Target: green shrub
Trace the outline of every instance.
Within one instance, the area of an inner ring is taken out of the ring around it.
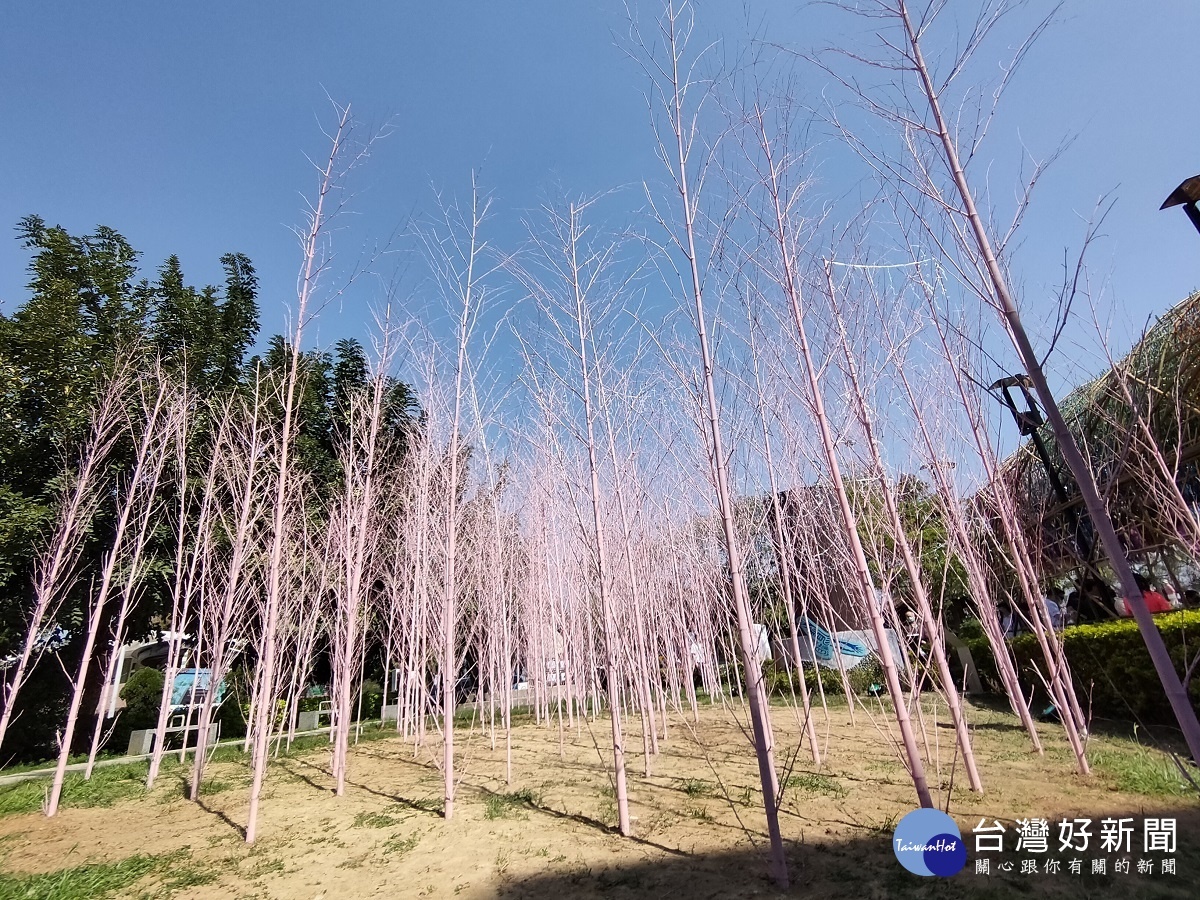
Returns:
[[[366,721],[380,718],[382,709],[382,688],[379,682],[369,679],[363,681],[361,689],[362,693],[362,719]]]
[[[965,642],[969,643],[973,641],[981,640],[986,641],[986,637],[981,622],[976,618],[972,617],[964,620],[960,626],[956,629],[957,636]]]
[[[873,693],[873,689],[885,690],[882,667],[873,653],[867,660],[847,672],[847,680],[853,693],[861,695]],[[766,688],[769,696],[790,697],[793,690],[799,695],[799,684],[794,682],[796,676],[794,670],[783,661],[768,660],[762,665]],[[826,695],[844,695],[843,681],[836,669],[825,668],[821,672],[820,681]],[[818,691],[818,673],[814,666],[805,666],[803,670],[806,684],[811,696]]]
[[[731,663],[724,663],[717,666],[716,672],[718,681],[728,695],[737,696],[743,692],[740,668]],[[769,660],[765,665],[774,665]]]
[[[883,670],[877,656],[873,654],[865,661],[849,670],[847,674],[851,689],[857,694],[875,694],[886,691]]]
[[[361,687],[362,696],[361,701],[362,720],[367,721],[380,718],[382,710],[383,691],[380,682],[368,678],[363,681]],[[331,685],[328,690],[322,689],[322,692],[300,698],[297,705],[300,712],[318,711],[334,700]],[[351,697],[351,714],[357,720],[359,708],[359,696],[356,690]]]
[[[1082,707],[1097,716],[1122,719],[1137,718],[1148,723],[1172,723],[1175,719],[1136,623],[1130,618],[1105,623],[1073,626],[1061,632],[1062,643]],[[1163,638],[1177,673],[1182,675],[1200,648],[1200,610],[1156,615],[1154,621]],[[1047,701],[1039,673],[1045,671],[1046,665],[1035,635],[1023,634],[1009,640],[1026,695],[1032,690],[1040,702]],[[977,636],[964,636],[981,678],[989,689],[998,693],[1002,691],[990,645],[980,632]],[[1200,708],[1200,677],[1192,677],[1188,694],[1194,707]]]
[[[134,671],[119,692],[125,703],[124,717],[129,728],[134,729],[146,729],[156,727],[164,683],[164,674],[156,668],[144,667]]]
[[[221,740],[237,738],[245,736],[247,728],[248,707],[244,708],[238,704],[233,696],[227,695],[213,715],[219,724],[219,734]]]

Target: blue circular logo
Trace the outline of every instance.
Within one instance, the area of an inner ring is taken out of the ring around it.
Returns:
[[[967,860],[966,845],[956,824],[947,814],[935,809],[920,808],[911,812],[902,818],[894,831],[893,848],[896,858],[910,872],[923,876],[950,877],[963,869]]]

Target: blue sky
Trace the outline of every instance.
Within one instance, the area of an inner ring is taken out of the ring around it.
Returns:
[[[325,94],[352,105],[366,125],[391,121],[395,129],[354,183],[360,193],[338,242],[344,256],[389,235],[410,216],[431,209],[432,187],[460,194],[477,168],[496,199],[495,240],[511,246],[520,241],[519,217],[559,184],[574,194],[662,178],[652,150],[641,75],[612,37],[626,29],[624,7],[614,0],[446,0],[438,2],[349,2],[69,3],[10,2],[0,29],[0,120],[7,125],[0,147],[0,226],[32,212],[77,232],[103,222],[126,234],[150,268],[177,252],[192,283],[218,280],[220,254],[234,249],[252,257],[263,281],[264,332],[280,329],[282,304],[292,297],[299,253],[287,227],[299,222],[300,196],[314,181],[303,154],[325,150],[317,122],[330,119]],[[999,159],[990,185],[1001,202],[1014,192],[1006,162],[1022,146],[1042,156],[1073,135],[1074,141],[1041,187],[1025,238],[1019,272],[1028,298],[1049,293],[1065,246],[1077,246],[1085,218],[1102,194],[1116,201],[1090,262],[1099,277],[1109,278],[1120,322],[1139,325],[1200,284],[1200,241],[1180,211],[1158,212],[1158,204],[1179,181],[1200,171],[1200,124],[1192,111],[1194,73],[1179,36],[1200,32],[1200,5],[1184,0],[1132,4],[1109,0],[1069,0],[1015,84],[993,133]],[[773,41],[800,48],[857,40],[859,24],[807,3],[752,1],[697,4],[704,33],[736,43],[749,20]],[[13,238],[0,241],[0,301],[9,313],[24,297],[26,256]],[[854,195],[863,172],[833,154],[820,167],[818,188],[832,198]],[[318,340],[365,332],[366,309],[357,302],[322,318]],[[816,99],[825,86],[808,70],[798,81],[805,96]],[[658,3],[634,3],[644,17],[654,15]]]

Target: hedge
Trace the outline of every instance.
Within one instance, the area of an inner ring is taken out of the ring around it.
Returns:
[[[867,660],[847,671],[847,679],[851,690],[858,695],[876,694],[885,690],[883,670],[877,658],[873,653]],[[778,697],[790,697],[793,689],[794,670],[783,661],[769,660],[763,663],[763,672],[768,695]],[[821,684],[826,695],[840,695],[844,693],[843,682],[836,669],[824,668],[821,674]],[[815,696],[818,690],[817,672],[814,666],[804,665],[804,675],[810,694]],[[794,689],[799,696],[799,686],[796,682]]]
[[[1099,717],[1162,724],[1174,723],[1175,719],[1136,623],[1130,618],[1103,623],[1068,627],[1061,632],[1061,639],[1083,711]],[[1188,665],[1200,652],[1200,611],[1192,610],[1158,615],[1153,618],[1167,647],[1176,671],[1182,677]],[[1027,697],[1033,691],[1036,703],[1048,702],[1038,671],[1045,672],[1045,664],[1035,634],[1023,634],[1009,640]],[[970,649],[981,679],[990,690],[1003,694],[990,646],[974,621],[959,633]],[[1188,694],[1194,708],[1200,710],[1200,666],[1190,681]]]

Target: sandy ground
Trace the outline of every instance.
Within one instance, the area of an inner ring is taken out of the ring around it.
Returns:
[[[243,763],[214,763],[201,806],[182,800],[180,770],[169,771],[151,795],[106,808],[64,809],[53,821],[33,813],[0,819],[0,846],[5,870],[16,873],[46,872],[86,863],[187,849],[185,864],[210,882],[168,889],[161,875],[145,879],[130,895],[208,898],[489,897],[569,898],[574,897],[1005,897],[1023,894],[1080,897],[1200,897],[1200,809],[1194,799],[1117,791],[1111,775],[1075,775],[1060,729],[1044,724],[1045,756],[1035,755],[1012,716],[983,708],[969,713],[986,793],[971,794],[954,762],[953,731],[926,715],[930,783],[966,834],[982,817],[1011,825],[1017,817],[1136,816],[1134,863],[1139,855],[1142,816],[1176,816],[1179,830],[1176,875],[1007,875],[979,876],[972,863],[952,880],[923,879],[903,871],[889,849],[894,823],[917,803],[882,714],[858,713],[854,725],[843,705],[818,722],[826,762],[818,771],[806,746],[796,750],[801,730],[790,707],[772,709],[781,767],[791,765],[780,818],[795,883],[785,895],[765,880],[765,820],[758,803],[757,773],[741,709],[706,708],[698,725],[676,714],[646,777],[639,722],[628,721],[628,768],[634,838],[616,835],[606,719],[565,731],[529,723],[513,729],[513,780],[505,784],[503,733],[494,749],[486,732],[459,733],[461,779],[453,821],[441,818],[442,777],[434,763],[437,745],[419,751],[393,737],[355,747],[346,796],[333,795],[326,750],[313,750],[275,763],[265,796],[258,844],[247,848],[240,833],[247,809],[248,773]],[[1096,736],[1092,748],[1099,753],[1128,749],[1127,741]],[[503,794],[520,790],[526,799],[505,804]]]

